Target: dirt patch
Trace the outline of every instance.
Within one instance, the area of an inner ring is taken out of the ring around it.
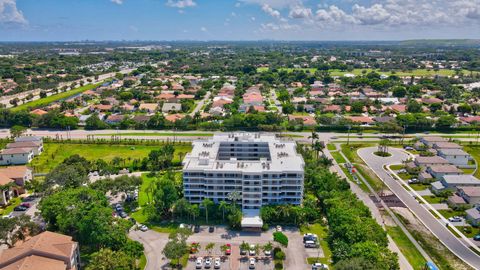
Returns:
[[[396,207],[392,207],[391,210],[398,214],[400,219],[401,219],[404,224],[417,231],[430,234],[430,232],[413,214],[408,208]]]

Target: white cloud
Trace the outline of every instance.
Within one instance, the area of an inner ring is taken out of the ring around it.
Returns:
[[[208,32],[208,29],[205,27],[203,26],[199,29],[203,32]]]
[[[21,24],[25,25],[29,23],[28,22],[21,11],[17,9],[16,0],[0,0],[0,23],[13,24]]]
[[[255,21],[256,19],[253,15],[250,19],[251,21]]]
[[[437,26],[453,26],[463,24],[467,24],[469,20],[480,20],[480,0],[386,0],[381,4],[377,3],[369,6],[362,6],[358,4],[354,4],[349,12],[334,5],[327,7],[320,7],[316,12],[315,19],[323,25],[327,24],[334,25],[342,24],[365,25],[378,25],[384,27],[413,26],[418,26],[425,27],[434,25]]]
[[[195,1],[193,0],[168,0],[166,4],[167,6],[176,8],[180,8],[194,7],[197,5]]]
[[[234,7],[235,6],[237,8],[238,8],[242,5],[240,4],[242,3],[239,2],[235,3]]]
[[[307,19],[312,18],[312,10],[310,9],[300,5],[295,5],[297,6],[292,7],[289,13],[289,17],[291,18],[298,19]]]
[[[234,17],[238,16],[237,15],[235,12],[231,12],[231,16]]]
[[[279,11],[274,9],[267,4],[265,4],[262,6],[262,10],[269,15],[273,17],[278,19],[279,17],[280,19],[281,15]]]
[[[284,8],[289,6],[293,3],[297,3],[302,1],[284,0],[240,0],[243,2],[248,4],[252,4],[261,5],[259,6],[267,5],[274,8]]]
[[[123,4],[123,0],[110,0],[111,2],[119,5]]]

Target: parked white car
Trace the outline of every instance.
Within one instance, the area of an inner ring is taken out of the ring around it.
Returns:
[[[196,268],[197,269],[201,269],[203,265],[203,259],[202,257],[198,257],[195,264]]]
[[[319,263],[316,263],[312,264],[312,270],[327,270],[329,269],[327,265],[325,264]]]
[[[221,265],[221,263],[220,258],[215,258],[214,263],[214,268],[216,269],[220,269]]]
[[[249,269],[255,269],[255,258],[250,258],[249,263]]]

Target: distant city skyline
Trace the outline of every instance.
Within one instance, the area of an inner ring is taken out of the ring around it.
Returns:
[[[480,0],[300,0],[104,0],[0,0],[0,41],[42,41],[117,40],[261,40],[265,39],[280,40],[386,40],[423,39],[480,39]]]

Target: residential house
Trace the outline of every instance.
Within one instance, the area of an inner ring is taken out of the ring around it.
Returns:
[[[94,105],[90,106],[90,111],[103,112],[111,111],[113,107],[114,106],[110,105],[96,104],[98,105]]]
[[[9,189],[1,190],[0,193],[0,205],[6,205],[10,199],[19,195],[25,193],[25,185],[28,181],[32,180],[32,170],[25,166],[10,166],[8,167],[0,168],[0,185],[3,186],[10,184],[14,184]]]
[[[106,118],[105,122],[109,124],[118,124],[124,120],[125,118],[125,116],[120,114],[116,114],[114,115],[110,115]]]
[[[186,115],[178,114],[170,114],[172,115],[167,115],[166,114],[165,119],[170,122],[175,122],[184,118],[185,116]]]
[[[395,105],[388,106],[388,108],[397,113],[405,113],[407,108],[406,108],[407,106],[403,104],[393,104]]]
[[[6,146],[7,149],[20,148],[31,148],[33,151],[35,156],[40,155],[43,151],[43,145],[42,141],[20,141],[18,142],[8,143]]]
[[[144,124],[148,122],[150,120],[151,116],[145,115],[136,115],[132,118],[132,122],[133,121],[138,124]]]
[[[179,103],[164,103],[162,107],[162,112],[167,113],[171,112],[175,112],[182,111],[182,105]]]
[[[80,268],[80,251],[78,243],[72,240],[72,237],[48,231],[45,231],[33,237],[22,243],[18,244],[12,248],[4,250],[0,255],[0,269],[17,270],[41,269],[46,270],[76,270]]]
[[[310,116],[304,116],[288,115],[289,121],[300,121],[306,126],[315,126],[317,123],[314,117]]]
[[[441,178],[436,177],[439,181],[432,183],[432,191],[435,193],[445,190],[449,190],[454,191],[458,188],[463,187],[480,187],[480,180],[472,175],[456,174],[458,175],[452,174],[446,174],[440,177]]]
[[[433,166],[428,166],[426,171],[432,175],[432,176],[438,180],[442,179],[443,176],[452,175],[459,175],[463,174],[463,171],[459,170],[456,166],[452,165],[435,165]]]
[[[448,142],[448,140],[446,138],[434,136],[430,136],[432,137],[424,137],[420,138],[420,142],[421,142],[427,146],[429,147],[433,147],[433,144],[439,142]]]
[[[342,109],[340,105],[328,105],[323,108],[323,112],[332,112],[339,113],[343,110]]]
[[[437,152],[440,149],[462,149],[462,146],[458,145],[457,143],[449,142],[434,142],[432,148],[437,149]]]
[[[441,157],[437,156],[419,156],[415,158],[414,163],[416,166],[425,167],[439,165],[446,165],[450,163],[449,161]]]
[[[158,109],[159,105],[156,103],[143,103],[139,105],[139,110],[143,110],[149,113],[155,113]]]
[[[438,150],[438,155],[443,158],[447,160],[449,162],[453,164],[461,167],[463,166],[467,166],[470,159],[470,155],[461,149],[451,148],[452,149],[448,149],[450,148],[444,149],[443,148]]]
[[[358,123],[362,125],[368,125],[373,123],[375,121],[369,117],[363,116],[347,116],[346,119],[348,119],[355,123]]]
[[[464,187],[459,187],[457,191],[458,195],[460,196],[469,204],[475,205],[480,204],[480,187],[478,186],[462,186]]]
[[[465,211],[466,215],[466,220],[470,222],[471,225],[476,226],[480,225],[480,206],[476,206],[476,207],[469,209]]]
[[[44,110],[40,109],[36,109],[32,111],[29,113],[40,116],[47,114],[48,112]]]
[[[0,165],[23,165],[28,163],[32,160],[34,156],[34,152],[32,148],[12,148],[8,149],[5,149],[0,151]]]
[[[448,197],[447,202],[447,204],[451,207],[456,207],[465,205],[468,203],[462,197],[457,194],[453,194],[452,196]]]

